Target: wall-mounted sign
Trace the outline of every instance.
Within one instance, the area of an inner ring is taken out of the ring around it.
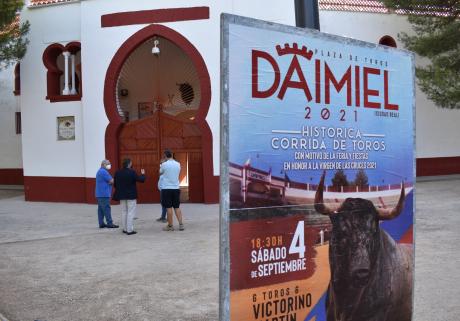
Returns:
[[[402,320],[410,321],[412,317],[414,188],[414,80],[413,55],[409,52],[317,32],[229,15],[223,15],[222,42],[221,205],[221,321],[248,321]]]
[[[69,140],[75,140],[75,117],[73,116],[65,116],[61,117],[57,117],[57,139],[58,141]]]

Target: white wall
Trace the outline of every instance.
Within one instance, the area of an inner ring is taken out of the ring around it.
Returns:
[[[460,156],[460,132],[459,128],[460,120],[460,110],[448,110],[439,108],[422,93],[417,85],[416,96],[416,158],[439,157]],[[398,48],[403,48],[402,43],[398,41],[397,36],[400,31],[411,32],[411,25],[407,22],[407,18],[403,16],[397,15],[350,12],[320,11],[320,23],[321,31],[357,39],[370,42],[377,43],[382,36],[388,35],[394,38],[397,42]],[[425,63],[418,56],[415,63],[418,65]]]
[[[105,112],[103,100],[105,76],[112,58],[123,43],[133,34],[147,25],[141,25],[101,28],[101,16],[110,13],[180,7],[210,6],[210,19],[169,23],[164,24],[186,37],[198,50],[206,63],[211,80],[211,104],[207,118],[213,137],[214,174],[219,176],[220,66],[220,13],[225,12],[257,18],[291,25],[295,24],[294,1],[274,0],[265,1],[261,0],[247,1],[242,0],[220,1],[177,0],[173,1],[155,0],[111,0],[109,5],[107,1],[95,0],[59,5],[25,9],[21,19],[31,21],[30,42],[27,55],[21,63],[22,81],[22,92],[21,101],[23,129],[23,157],[25,176],[56,176],[93,177],[105,155],[105,133],[108,122]],[[46,70],[42,61],[43,52],[48,45],[56,42],[64,44],[76,40],[82,43],[83,95],[82,102],[67,102],[51,103],[46,100]],[[460,156],[459,132],[456,127],[460,120],[460,111],[443,110],[436,107],[417,90],[417,157]],[[322,31],[376,43],[384,34],[397,39],[397,32],[411,28],[404,16],[360,13],[320,11],[320,19]],[[72,115],[76,117],[76,141],[57,141],[56,126],[56,117]],[[17,167],[20,162],[12,161],[19,158],[14,155],[9,166]],[[2,153],[0,167],[7,163]],[[13,127],[14,121],[8,122]]]
[[[73,3],[59,6],[42,7],[30,9],[25,8],[21,16],[21,20],[29,20],[31,27],[28,37],[30,41],[26,55],[21,63],[21,94],[23,158],[25,176],[46,176],[83,177],[85,173],[84,164],[84,153],[82,123],[82,113],[81,102],[63,102],[51,103],[45,99],[47,94],[46,81],[46,69],[42,60],[44,50],[52,43],[60,43],[64,45],[72,41],[80,41],[80,3]],[[57,141],[57,116],[75,116],[76,128],[76,141]]]
[[[16,134],[15,119],[15,113],[20,112],[19,97],[14,96],[13,92],[14,88],[14,65],[0,71],[0,169],[22,168],[21,135]]]
[[[272,20],[293,25],[295,22],[294,1],[273,0],[265,1],[260,0],[248,2],[243,0],[219,1],[175,0],[177,1],[145,0],[128,1],[122,0],[111,0],[109,7],[105,1],[81,1],[81,18],[83,81],[83,113],[85,137],[85,155],[86,177],[93,177],[105,153],[104,140],[105,130],[108,123],[103,104],[104,83],[107,69],[114,55],[121,45],[133,34],[147,25],[141,25],[101,28],[101,15],[119,12],[181,7],[210,6],[210,20],[183,21],[163,24],[178,32],[188,39],[198,50],[206,63],[211,80],[211,105],[206,119],[211,129],[213,137],[213,144],[214,174],[219,176],[220,104],[220,13],[225,12]]]
[[[249,1],[245,0],[232,0],[231,8],[222,8],[223,12],[264,20],[287,25],[295,26],[295,11],[294,0],[253,0]],[[221,1],[213,1],[216,2],[223,2]],[[224,11],[229,10],[231,11]]]

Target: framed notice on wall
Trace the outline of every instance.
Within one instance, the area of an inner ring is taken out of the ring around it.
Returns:
[[[57,139],[58,141],[71,140],[75,140],[75,117],[73,116],[64,116],[60,117],[57,117]]]
[[[220,320],[242,321],[274,321],[391,320],[408,321],[412,320],[415,145],[414,112],[414,57],[410,52],[309,30],[224,14],[222,18],[221,147],[221,189]]]

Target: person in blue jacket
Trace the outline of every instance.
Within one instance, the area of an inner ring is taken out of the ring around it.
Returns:
[[[101,162],[101,166],[96,175],[96,181],[95,196],[97,200],[98,206],[98,216],[99,228],[117,228],[120,226],[113,224],[111,213],[110,198],[112,194],[112,185],[114,181],[112,177],[109,172],[111,165],[110,161],[105,159]]]
[[[136,182],[145,182],[145,170],[141,168],[141,176],[137,175],[136,171],[132,169],[132,161],[128,158],[122,161],[123,168],[119,170],[115,173],[114,180],[115,193],[114,194],[113,199],[121,202],[120,203],[122,212],[122,224],[123,232],[128,235],[132,235],[138,233],[134,230],[133,221],[134,217],[135,217],[137,201],[137,191]]]

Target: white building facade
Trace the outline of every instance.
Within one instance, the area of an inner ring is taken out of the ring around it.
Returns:
[[[1,92],[0,97],[0,184],[15,185],[23,185],[23,180],[21,140],[20,95],[20,89],[18,85],[19,80],[18,76],[19,70],[19,65],[12,65],[0,71],[0,88]]]
[[[11,84],[1,88],[5,94],[0,101],[2,114],[0,172],[0,184],[8,184],[6,177],[16,176],[16,185],[22,172],[26,201],[94,202],[94,175],[102,159],[109,158],[116,169],[126,156],[133,160],[135,168],[146,168],[148,180],[139,190],[140,202],[158,202],[159,196],[156,188],[157,170],[163,148],[171,148],[182,165],[181,182],[186,201],[212,203],[218,202],[219,193],[220,51],[220,13],[226,12],[295,26],[295,1],[268,0],[198,1],[124,0],[56,1],[30,1],[21,14],[21,20],[31,22],[27,55],[20,63],[20,96],[14,96],[14,74],[11,69],[0,72],[0,81]],[[453,173],[457,171],[460,157],[459,132],[455,126],[460,120],[460,112],[440,109],[417,90],[417,156],[426,175]],[[320,17],[321,31],[377,43],[384,35],[396,39],[399,32],[411,29],[405,17],[397,14],[345,11],[346,6],[333,7],[326,1],[320,1]],[[16,134],[11,114],[21,111],[22,134]],[[429,169],[440,162],[444,164],[438,171]]]

